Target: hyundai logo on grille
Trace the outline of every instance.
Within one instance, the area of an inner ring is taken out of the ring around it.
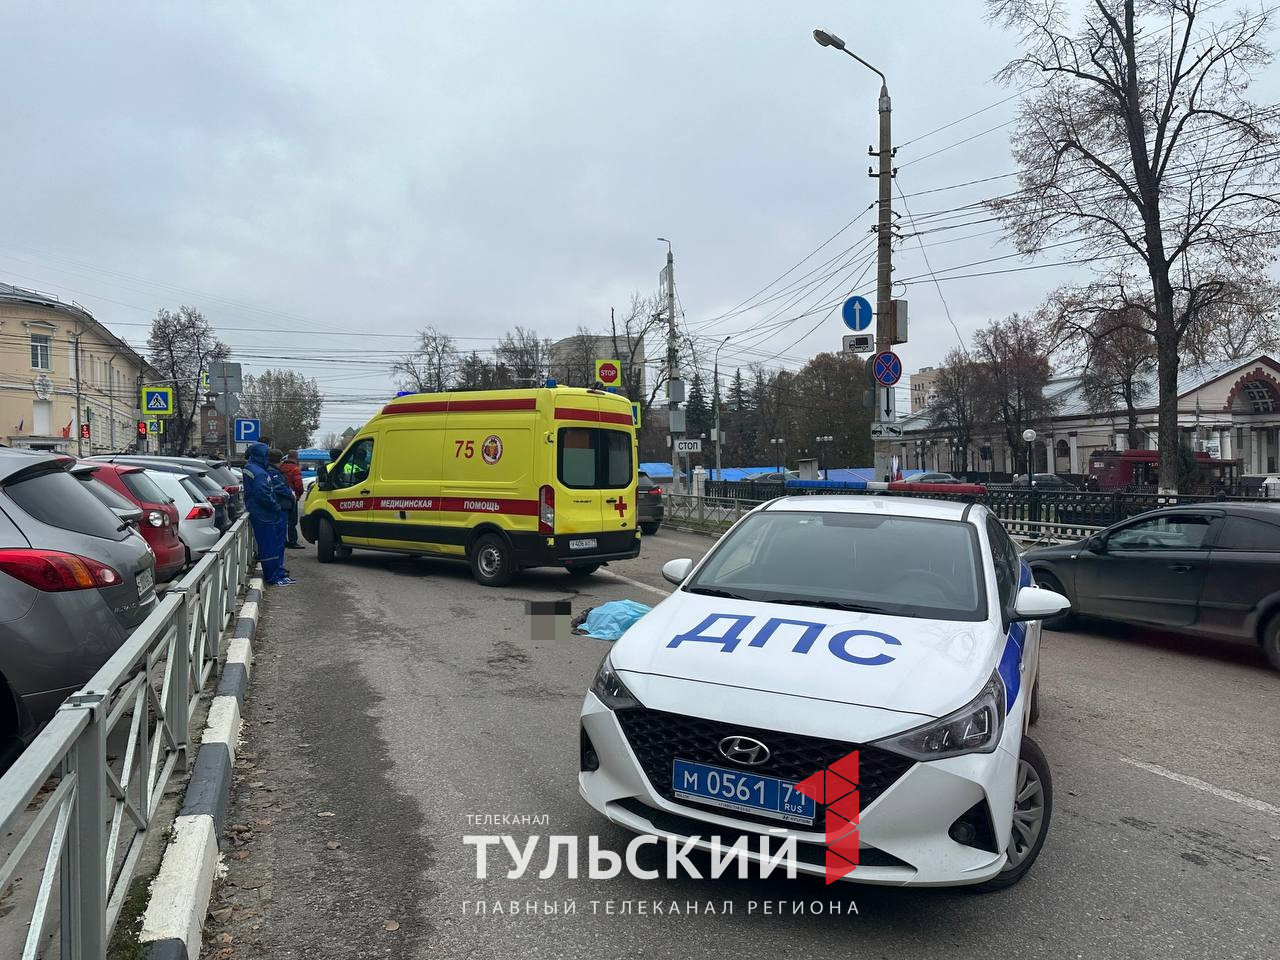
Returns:
[[[751,766],[762,764],[768,760],[770,756],[769,748],[758,740],[744,736],[730,736],[722,739],[718,745],[719,752],[727,759],[739,764]]]

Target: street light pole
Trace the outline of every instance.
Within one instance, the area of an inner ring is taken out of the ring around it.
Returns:
[[[715,479],[723,480],[721,469],[721,433],[718,365],[718,356],[721,348],[730,340],[730,336],[725,336],[714,353],[713,372],[714,385],[713,406],[713,420],[715,435]]]
[[[677,433],[672,428],[680,402],[671,398],[678,378],[678,361],[674,287],[674,262],[671,242],[665,238],[656,238],[661,242],[667,242],[668,250],[665,269],[668,330],[668,403],[669,417],[668,428],[671,445],[672,490],[677,492],[681,490],[679,479],[679,454],[677,450]]]
[[[844,52],[879,76],[882,82],[878,103],[879,121],[878,172],[869,175],[878,177],[876,328],[875,340],[877,353],[891,350],[894,338],[891,314],[892,284],[892,183],[894,172],[892,167],[893,151],[891,133],[891,101],[884,73],[848,49],[842,39],[821,29],[814,29],[813,35],[817,44]],[[890,459],[890,440],[878,440],[873,443],[874,457],[874,476],[879,479],[888,475]],[[875,422],[882,423],[892,419],[885,412],[889,397],[885,394],[895,388],[877,386]]]
[[[1026,460],[1027,480],[1028,491],[1033,488],[1033,445],[1037,437],[1037,433],[1034,429],[1028,428],[1022,432],[1022,437],[1026,444],[1027,456]]]

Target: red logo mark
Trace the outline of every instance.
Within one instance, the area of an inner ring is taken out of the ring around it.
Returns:
[[[825,804],[825,837],[827,846],[825,875],[827,885],[839,880],[856,870],[859,860],[859,793],[859,752],[854,751],[824,769],[799,782],[795,789],[819,804]]]
[[[628,505],[625,500],[625,497],[619,497],[614,505],[614,508],[618,513],[620,517],[625,517],[625,515]]]

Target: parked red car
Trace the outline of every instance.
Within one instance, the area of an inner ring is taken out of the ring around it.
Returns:
[[[94,477],[140,507],[144,513],[138,528],[155,556],[155,575],[157,582],[168,582],[180,574],[186,563],[186,550],[179,537],[177,510],[172,500],[167,497],[140,466],[85,461],[86,465],[95,467]]]

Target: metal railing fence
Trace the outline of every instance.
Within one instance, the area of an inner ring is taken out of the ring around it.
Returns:
[[[216,666],[221,637],[234,614],[237,595],[248,579],[254,544],[247,518],[241,518],[197,564],[159,600],[152,612],[90,680],[64,704],[0,780],[0,837],[10,837],[0,849],[0,896],[44,843],[43,867],[28,915],[22,960],[45,955],[45,934],[55,936],[62,960],[102,960],[159,803],[172,773],[190,763],[191,722],[202,692]],[[58,894],[57,917],[50,912],[55,888]],[[15,910],[0,926],[23,916]]]

